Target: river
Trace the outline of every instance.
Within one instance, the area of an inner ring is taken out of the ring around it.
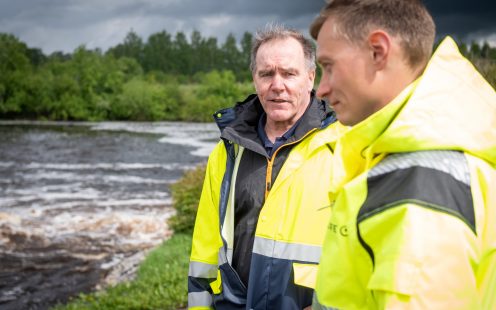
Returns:
[[[55,122],[18,122],[0,121],[0,309],[46,309],[82,292],[86,292],[129,279],[148,250],[160,244],[172,234],[166,222],[173,213],[169,185],[179,179],[186,170],[204,162],[218,139],[218,130],[213,123],[206,124],[169,122],[147,123],[117,122],[87,123]]]

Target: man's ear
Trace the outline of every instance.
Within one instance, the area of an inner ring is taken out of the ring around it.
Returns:
[[[372,61],[375,67],[379,70],[384,69],[386,65],[390,56],[392,46],[392,42],[391,38],[388,33],[381,30],[377,30],[370,33],[367,40],[368,45],[371,53]]]
[[[310,70],[309,73],[309,82],[310,88],[309,92],[310,91],[313,89],[315,81],[316,72],[315,68],[314,70]]]

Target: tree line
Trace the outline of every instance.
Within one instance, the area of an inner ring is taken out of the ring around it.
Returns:
[[[89,49],[82,45],[70,53],[55,52],[46,56],[40,49],[31,48],[11,34],[0,33],[0,119],[91,120],[129,120],[144,121],[167,120],[212,121],[211,115],[218,109],[230,106],[252,92],[249,67],[252,34],[245,33],[239,43],[231,33],[220,46],[215,38],[205,38],[196,30],[189,39],[180,31],[173,37],[165,31],[151,35],[145,43],[133,30],[127,34],[123,42],[103,52],[99,49]]]
[[[182,31],[173,35],[164,30],[153,34],[145,41],[133,31],[129,32],[122,42],[104,52],[99,49],[89,49],[82,45],[70,53],[56,52],[46,55],[40,49],[30,47],[12,34],[0,33],[0,119],[82,120],[127,120],[146,121],[165,120],[212,121],[211,114],[221,108],[231,106],[253,91],[249,68],[252,33],[245,32],[239,42],[231,33],[221,45],[215,37],[203,37],[199,31],[194,31],[188,38]],[[460,51],[474,62],[482,73],[494,87],[496,83],[496,49],[485,43],[481,45],[474,42],[470,44],[460,43]]]

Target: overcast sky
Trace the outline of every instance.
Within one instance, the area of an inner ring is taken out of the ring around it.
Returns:
[[[105,51],[110,47],[122,42],[126,34],[132,29],[145,40],[151,34],[164,30],[172,34],[182,30],[189,36],[192,30],[197,30],[205,37],[215,36],[221,44],[228,33],[232,33],[239,39],[245,31],[254,32],[270,21],[280,22],[303,31],[307,35],[309,25],[324,3],[324,0],[0,0],[0,32],[12,33],[31,47],[41,48],[46,55],[54,51],[73,52],[75,48],[83,44],[88,48],[100,48]],[[438,30],[438,35],[450,34],[467,42],[485,40],[496,47],[496,0],[425,0],[426,4],[433,14]]]

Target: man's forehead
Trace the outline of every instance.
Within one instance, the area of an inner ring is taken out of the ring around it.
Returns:
[[[260,72],[264,72],[281,71],[297,71],[298,69],[296,66],[288,64],[289,65],[281,64],[273,64],[267,63],[265,64],[260,64],[260,66],[257,66],[257,71]]]
[[[276,54],[275,55],[295,54],[299,54],[303,55],[303,48],[301,44],[295,39],[291,37],[286,38],[276,38],[269,41],[263,43],[259,48],[257,52],[257,57],[263,54],[267,54],[274,55],[274,51]]]
[[[303,66],[305,63],[305,59],[303,54],[299,54],[284,50],[280,50],[272,53],[269,50],[265,53],[258,55],[256,59],[257,66],[260,66],[260,68],[277,66],[278,67],[285,68]]]

